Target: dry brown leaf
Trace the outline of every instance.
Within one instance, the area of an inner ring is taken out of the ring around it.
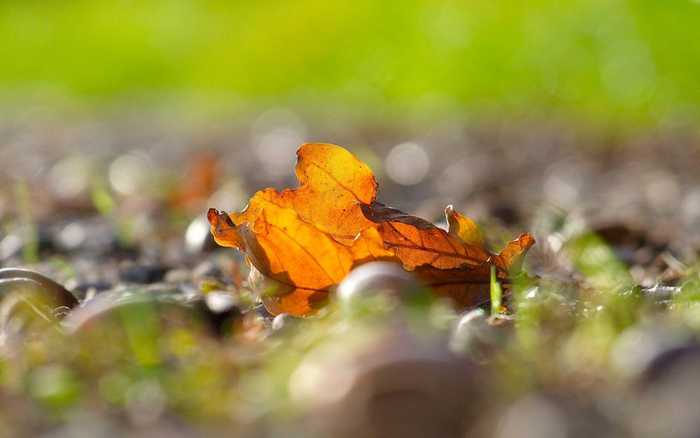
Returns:
[[[417,267],[425,265],[444,270],[479,266],[490,260],[491,256],[482,246],[466,243],[452,233],[448,233],[429,222],[375,202],[368,205],[363,205],[363,211],[368,219],[376,224],[386,248],[392,249],[406,270],[413,270]]]
[[[371,226],[362,213],[360,206],[371,202],[376,198],[377,184],[370,168],[345,149],[329,144],[303,144],[297,152],[296,174],[300,187],[279,192],[273,189],[267,189],[257,192],[250,201],[245,211],[239,214],[231,214],[235,224],[254,223],[264,214],[264,210],[272,205],[281,208],[293,210],[300,220],[344,243],[351,243],[359,232]]]
[[[448,207],[446,213],[450,229],[445,231],[426,221],[376,202],[376,181],[369,167],[340,146],[326,144],[304,144],[299,148],[296,172],[300,187],[281,191],[266,189],[254,194],[244,212],[227,214],[211,208],[208,215],[212,233],[218,244],[244,251],[253,265],[262,273],[284,285],[277,296],[264,298],[265,304],[272,313],[284,312],[300,315],[312,313],[327,296],[327,291],[342,280],[354,266],[373,260],[393,260],[416,274],[439,293],[450,297],[463,307],[487,300],[490,265],[496,265],[499,278],[505,278],[512,263],[535,242],[530,235],[525,234],[509,244],[501,254],[493,255],[484,248],[482,236],[473,221]]]
[[[295,316],[306,316],[314,313],[327,303],[328,296],[328,290],[318,290],[295,288],[281,288],[275,295],[266,295],[261,298],[267,310],[274,315],[285,313]]]

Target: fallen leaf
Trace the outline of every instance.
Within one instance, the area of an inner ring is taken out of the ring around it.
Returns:
[[[524,234],[508,244],[499,255],[490,254],[483,246],[483,239],[475,223],[465,216],[458,213],[449,205],[444,211],[450,228],[446,231],[426,221],[378,203],[363,206],[366,217],[376,223],[385,247],[392,250],[405,269],[413,272],[438,294],[450,297],[463,308],[481,304],[488,301],[488,285],[490,281],[490,265],[496,265],[498,278],[506,279],[510,269],[516,259],[534,244],[534,239],[528,234]]]
[[[296,316],[306,316],[314,313],[327,303],[329,291],[325,290],[317,290],[297,288],[280,289],[276,295],[264,295],[262,298],[263,303],[268,311],[274,315],[285,313]]]
[[[217,210],[210,210],[208,216],[215,239],[220,245],[237,248],[245,251],[252,264],[265,275],[284,284],[304,289],[325,290],[339,283],[356,264],[378,259],[392,257],[394,253],[384,248],[380,235],[371,225],[355,236],[353,240],[336,240],[332,234],[322,231],[314,225],[301,219],[294,209],[287,207],[281,207],[256,195],[252,200],[259,213],[252,222],[243,222],[236,226],[230,216]]]
[[[459,268],[476,267],[488,262],[492,255],[481,246],[468,243],[463,241],[453,233],[449,233],[427,221],[375,202],[368,205],[363,205],[363,211],[366,217],[376,224],[384,243],[385,247],[393,250],[405,269],[412,270],[419,266],[426,265],[442,270]]]
[[[484,242],[483,236],[478,226],[474,221],[460,213],[455,211],[452,205],[448,205],[445,209],[445,215],[449,226],[448,233],[457,237],[464,242],[469,244],[483,246]]]
[[[309,224],[340,242],[351,243],[360,231],[371,226],[361,212],[361,205],[370,203],[376,198],[377,184],[373,174],[367,165],[359,160],[347,150],[331,144],[303,144],[297,152],[296,174],[300,187],[279,192],[273,189],[267,189],[257,192],[250,201],[245,211],[239,214],[234,213],[230,216],[235,224],[254,223],[264,215],[264,210],[273,206],[294,211],[300,220]]]
[[[299,184],[297,188],[280,191],[265,189],[256,193],[242,213],[227,214],[211,208],[208,213],[212,234],[218,244],[244,251],[253,265],[266,276],[282,285],[275,295],[262,298],[266,306],[272,313],[286,312],[301,316],[313,313],[326,298],[330,289],[337,284],[357,265],[373,260],[387,260],[399,263],[408,271],[412,271],[439,294],[448,296],[464,308],[487,300],[490,266],[496,266],[499,278],[506,279],[511,266],[535,243],[529,234],[522,235],[497,255],[489,253],[483,245],[483,238],[475,223],[448,206],[445,212],[450,229],[446,231],[426,221],[376,202],[377,183],[369,167],[342,147],[328,144],[303,144],[298,151],[296,173]]]

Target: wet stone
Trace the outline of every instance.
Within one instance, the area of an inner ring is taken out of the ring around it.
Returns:
[[[0,296],[4,297],[11,293],[22,292],[20,293],[29,292],[41,294],[42,299],[48,303],[57,307],[62,306],[73,307],[77,305],[78,301],[73,294],[60,284],[53,280],[35,271],[25,269],[13,268],[4,268],[0,270]]]
[[[40,336],[50,329],[58,330],[58,321],[64,318],[79,303],[74,295],[60,284],[37,272],[23,269],[7,268],[0,270],[0,340],[0,353],[7,354],[10,350],[23,344],[25,339],[36,336]]]

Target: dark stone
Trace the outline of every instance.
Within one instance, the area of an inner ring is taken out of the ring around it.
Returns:
[[[119,277],[124,282],[140,284],[150,284],[162,281],[170,268],[161,265],[153,264],[138,264],[126,267],[120,270]]]
[[[674,373],[675,368],[687,364],[692,364],[700,370],[700,346],[694,343],[686,345],[678,346],[664,351],[652,359],[642,373],[641,380],[646,384],[652,384],[660,381],[666,377]]]
[[[222,292],[209,292],[205,298],[197,303],[198,308],[205,314],[211,328],[216,335],[222,337],[231,334],[234,322],[238,321],[244,315],[238,304],[237,300],[230,294]]]
[[[79,284],[73,288],[73,293],[83,296],[90,290],[93,290],[97,292],[102,292],[110,289],[114,286],[110,282],[104,281],[97,281],[93,282],[88,282]]]

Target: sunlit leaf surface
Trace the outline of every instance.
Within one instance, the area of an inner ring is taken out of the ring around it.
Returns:
[[[296,171],[299,187],[279,192],[270,188],[256,192],[243,212],[227,214],[211,208],[208,213],[212,233],[218,244],[244,251],[253,265],[262,273],[282,285],[277,294],[263,299],[271,313],[311,314],[324,302],[329,289],[336,285],[357,265],[374,260],[389,260],[400,264],[406,271],[412,271],[438,294],[450,297],[462,308],[488,301],[489,268],[496,265],[498,278],[506,278],[510,268],[535,242],[528,233],[511,242],[498,256],[485,249],[481,233],[474,222],[448,206],[445,211],[450,230],[446,231],[429,222],[376,202],[377,182],[368,166],[342,147],[328,144],[303,144],[298,151]]]

